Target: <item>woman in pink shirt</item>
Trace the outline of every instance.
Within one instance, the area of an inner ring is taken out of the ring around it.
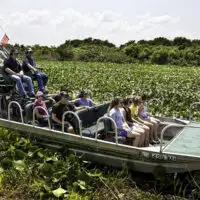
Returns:
[[[40,126],[47,126],[48,124],[48,116],[44,109],[48,110],[47,109],[46,104],[44,100],[43,99],[43,92],[39,91],[38,91],[35,96],[35,101],[33,107],[33,109],[38,106],[42,107],[45,109],[39,108],[37,108],[35,113],[36,117],[37,121],[38,119],[39,125]]]

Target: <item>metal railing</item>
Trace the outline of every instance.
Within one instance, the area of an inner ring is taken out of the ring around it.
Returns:
[[[160,143],[160,153],[162,153],[166,146],[163,148],[163,138],[164,134],[166,131],[167,130],[170,128],[174,127],[181,128],[187,127],[194,128],[199,128],[200,130],[200,126],[185,125],[171,124],[169,125],[168,125],[164,128],[163,129],[161,132]],[[175,135],[174,137],[176,137]]]
[[[200,105],[200,102],[195,102],[191,104],[189,108],[189,121],[191,121],[193,116],[192,112],[192,108],[197,105]]]
[[[11,105],[14,104],[18,106],[16,107],[18,107],[20,112],[21,122],[24,123],[24,121],[22,111],[21,105],[16,101],[11,101],[10,103],[9,101],[8,108],[8,120],[10,120],[10,115]]]
[[[71,111],[65,111],[67,112],[63,113],[62,118],[62,132],[64,132],[64,127],[65,123],[64,125],[65,120],[65,116],[68,114],[71,114],[75,116],[78,122],[78,126],[81,138],[82,136],[82,131],[81,122],[78,116],[75,112]]]
[[[118,143],[118,136],[117,127],[115,121],[110,117],[107,116],[103,116],[101,117],[97,120],[96,127],[95,139],[97,142],[98,138],[97,139],[98,135],[98,131],[99,125],[101,120],[106,119],[106,120],[110,120],[114,126],[115,137],[115,141],[117,145]]]
[[[51,126],[50,117],[47,110],[43,107],[41,106],[36,106],[33,110],[33,126],[35,126],[35,119],[36,121],[35,116],[37,108],[38,109],[43,109],[41,110],[45,111],[45,113],[47,116],[48,122],[48,126],[50,130],[51,128]]]

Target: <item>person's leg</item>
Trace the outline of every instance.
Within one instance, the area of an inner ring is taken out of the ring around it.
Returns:
[[[134,138],[135,138],[133,141],[133,146],[138,147],[140,142],[140,134],[135,132],[133,132],[130,134],[128,133],[127,137]]]
[[[48,125],[48,119],[46,118],[40,118],[39,120],[38,118],[39,126],[44,127]]]
[[[20,77],[16,75],[8,75],[8,76],[10,79],[15,81],[17,85],[20,95],[25,96],[26,94],[26,92],[22,83],[22,81]]]
[[[148,127],[149,129],[149,142],[152,143],[153,141],[153,135],[154,129],[153,124],[147,121],[144,121],[144,125]]]
[[[141,147],[143,147],[145,142],[145,136],[146,138],[145,133],[144,129],[143,129],[140,127],[136,127],[135,129],[134,127],[134,132],[138,133],[139,135],[140,133],[140,141],[138,146]]]
[[[34,96],[35,94],[33,85],[32,80],[31,78],[25,75],[24,74],[22,80],[26,82],[28,87],[28,91],[29,89],[30,94]]]
[[[158,141],[158,126],[157,122],[151,119],[150,118],[150,122],[153,124],[154,130],[154,140],[157,141]]]
[[[149,145],[149,140],[150,128],[147,126],[143,124],[143,125],[140,126],[145,130],[145,147],[148,147]]]
[[[72,133],[74,133],[74,130],[72,126],[69,126],[67,130],[67,132]]]
[[[41,77],[42,77],[43,83],[44,89],[47,84],[48,80],[48,76],[44,73],[40,72]]]
[[[44,86],[42,76],[40,72],[37,72],[35,75],[36,81],[37,79],[38,86],[40,91],[44,92]]]

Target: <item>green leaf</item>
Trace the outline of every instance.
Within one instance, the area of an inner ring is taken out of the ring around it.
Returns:
[[[60,187],[57,189],[52,191],[52,192],[54,195],[55,196],[58,198],[65,194],[65,193],[68,191]]]
[[[4,172],[4,169],[0,167],[0,174]]]
[[[15,169],[19,171],[23,171],[24,170],[26,166],[23,160],[16,160],[18,161],[13,161],[13,165]]]

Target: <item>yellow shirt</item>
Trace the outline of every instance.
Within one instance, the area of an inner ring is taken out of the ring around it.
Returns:
[[[132,105],[131,107],[130,105],[131,115],[134,119],[136,119],[138,118],[138,106],[136,106]]]

